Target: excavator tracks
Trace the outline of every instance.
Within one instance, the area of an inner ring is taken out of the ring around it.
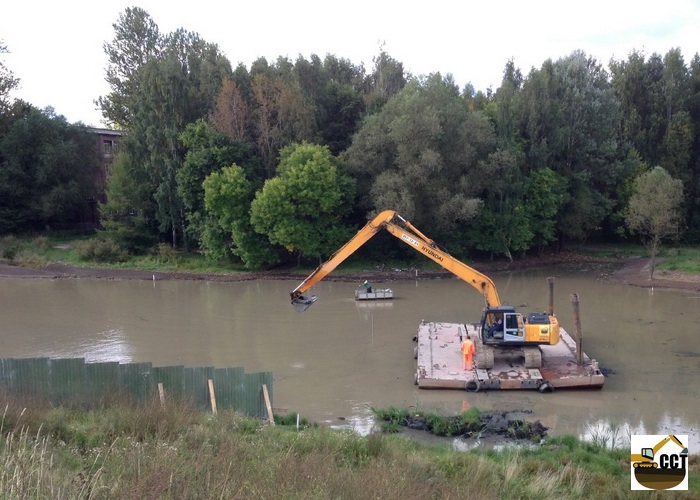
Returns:
[[[494,361],[495,357],[494,348],[490,346],[484,345],[482,340],[478,335],[475,344],[475,349],[476,353],[475,360],[475,364],[477,369],[492,369],[494,365]]]
[[[538,369],[542,367],[542,356],[540,348],[536,346],[531,347],[522,347],[522,350],[524,358],[524,365],[526,369]]]

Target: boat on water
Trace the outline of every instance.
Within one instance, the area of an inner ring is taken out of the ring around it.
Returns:
[[[379,300],[394,299],[394,294],[391,289],[377,289],[370,292],[363,290],[359,289],[355,291],[355,300],[359,301],[366,300]]]

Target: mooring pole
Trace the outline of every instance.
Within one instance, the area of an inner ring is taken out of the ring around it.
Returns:
[[[554,277],[548,277],[547,279],[549,287],[549,298],[548,313],[550,316],[554,314]]]
[[[576,341],[577,361],[579,365],[583,364],[582,336],[581,327],[579,304],[579,299],[578,294],[574,293],[571,296],[571,300],[573,308],[573,317],[575,325],[576,335]]]

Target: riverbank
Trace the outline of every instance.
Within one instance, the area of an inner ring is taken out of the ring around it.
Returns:
[[[469,264],[484,274],[496,272],[512,271],[557,265],[586,266],[586,270],[596,273],[599,279],[647,288],[664,288],[700,291],[700,274],[656,270],[653,279],[649,278],[650,259],[638,257],[600,257],[568,252],[540,257],[530,257],[512,262],[481,261]],[[58,263],[51,263],[45,266],[37,268],[0,264],[0,278],[53,279],[153,280],[201,280],[221,282],[229,282],[259,280],[281,280],[302,281],[309,273],[291,269],[264,271],[207,273],[197,272],[156,271],[99,267],[87,267]],[[374,268],[356,272],[343,272],[339,270],[323,279],[338,282],[358,282],[366,279],[376,283],[386,283],[394,281],[422,279],[448,279],[454,277],[450,272],[442,270],[390,269],[379,270]]]
[[[549,438],[540,446],[506,447],[497,452],[477,448],[464,452],[449,447],[424,445],[395,434],[374,433],[365,437],[315,426],[297,428],[293,421],[272,426],[256,419],[244,418],[230,411],[220,411],[216,416],[168,401],[163,405],[156,402],[144,407],[114,406],[88,411],[66,407],[42,408],[19,401],[9,401],[0,426],[0,498],[282,498],[465,498],[492,499],[629,498],[629,450],[622,447],[611,450],[605,443],[584,443],[571,436]],[[696,457],[689,458],[690,491],[683,498],[698,498],[698,467]]]

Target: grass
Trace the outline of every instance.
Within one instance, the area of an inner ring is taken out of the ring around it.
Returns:
[[[0,237],[0,262],[27,267],[42,267],[50,263],[59,263],[91,267],[156,271],[166,272],[170,271],[200,273],[232,273],[251,271],[243,265],[228,262],[212,261],[199,253],[175,250],[167,244],[161,243],[146,255],[117,255],[115,250],[102,246],[95,248],[98,240],[94,237],[82,236],[26,236],[22,237],[8,236]],[[442,269],[432,261],[418,260],[387,260],[380,264],[370,262],[352,255],[333,272],[338,275],[381,271],[404,270],[432,271]],[[314,270],[316,266],[307,264],[294,269],[299,274],[307,274]]]
[[[47,236],[42,235],[24,237],[6,236],[0,238],[0,262],[26,267],[41,268],[50,263],[61,263],[91,267],[168,272],[215,273],[235,273],[251,271],[241,264],[211,261],[200,253],[186,252],[172,249],[169,245],[162,243],[145,255],[131,256],[123,255],[110,245],[99,245],[94,237],[63,235]],[[370,262],[354,254],[333,271],[335,275],[368,273],[397,270],[422,272],[442,270],[440,266],[429,260],[419,258],[408,260],[385,260],[380,263]],[[682,272],[692,274],[700,274],[700,249],[692,247],[662,247],[659,254],[656,269],[662,271]],[[629,244],[606,244],[602,245],[573,245],[569,248],[576,253],[603,258],[638,257],[648,257],[647,249],[643,245]],[[302,275],[313,272],[314,264],[294,268],[294,272]]]
[[[700,274],[700,248],[696,247],[661,246],[657,257],[656,270],[675,271],[691,274]],[[650,256],[647,248],[642,245],[630,244],[606,244],[602,245],[571,246],[571,249],[582,254],[600,257],[610,257],[614,258],[627,257],[638,257],[649,258]]]
[[[283,498],[298,499],[357,498],[513,499],[666,498],[663,492],[630,492],[629,450],[611,450],[567,436],[548,439],[543,446],[521,449],[457,451],[449,447],[421,444],[394,434],[373,433],[367,436],[310,425],[296,429],[296,414],[285,425],[270,426],[264,422],[224,411],[215,416],[178,403],[137,405],[116,404],[86,412],[77,408],[44,406],[3,398],[0,425],[0,498]],[[700,494],[700,474],[697,456],[691,457],[691,491],[684,497],[695,498]],[[400,420],[405,410],[395,409],[387,413]]]
[[[683,247],[681,248],[672,248],[665,251],[663,256],[663,260],[657,265],[657,270],[678,271],[693,274],[700,274],[700,248],[696,247]]]

